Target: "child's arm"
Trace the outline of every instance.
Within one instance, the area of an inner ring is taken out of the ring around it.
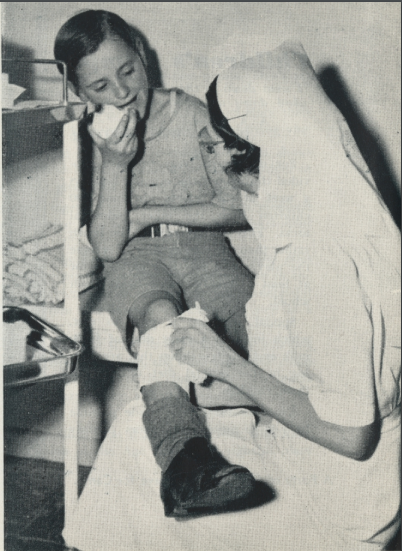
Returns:
[[[130,211],[129,216],[129,221],[130,227],[129,234],[129,238],[133,237],[144,228],[151,225],[163,223],[168,224],[174,224],[192,227],[212,228],[216,228],[228,230],[241,227],[249,227],[242,210],[236,209],[224,208],[214,203],[210,202],[191,205],[179,206],[148,206]]]
[[[133,111],[129,111],[122,119],[115,131],[108,139],[102,139],[89,127],[89,132],[100,152],[102,157],[100,188],[97,204],[90,221],[88,235],[97,256],[103,260],[111,262],[119,257],[128,239],[129,220],[127,200],[127,184],[128,176],[127,171],[128,165],[134,157],[137,150],[137,139],[135,133],[137,118]]]

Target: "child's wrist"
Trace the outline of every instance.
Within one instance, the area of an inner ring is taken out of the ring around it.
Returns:
[[[102,168],[104,172],[106,171],[116,173],[122,173],[127,174],[128,164],[128,163],[123,162],[120,160],[105,158],[102,163]]]
[[[145,206],[141,209],[143,213],[144,217],[149,225],[152,225],[164,223],[159,215],[160,207],[150,205],[152,206]]]
[[[112,156],[106,156],[106,155],[102,157],[102,162],[103,166],[106,166],[123,168],[127,169],[127,167],[129,163],[129,161],[125,159],[123,161],[121,158],[117,158]]]

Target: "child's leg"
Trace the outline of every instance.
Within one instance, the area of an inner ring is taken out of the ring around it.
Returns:
[[[185,442],[192,437],[209,437],[204,422],[196,408],[190,403],[188,394],[175,382],[167,381],[161,381],[141,387],[141,392],[147,409],[144,415],[144,423],[157,462],[163,470],[167,468],[175,456],[183,447]],[[181,307],[174,298],[164,291],[156,291],[147,294],[140,298],[129,310],[129,316],[131,324],[139,329],[140,337],[152,328],[176,317],[181,313]]]
[[[172,249],[177,250],[176,243],[167,237],[157,239],[133,239],[123,254],[116,262],[105,264],[106,286],[109,310],[129,349],[131,343],[133,328],[138,327],[141,336],[154,327],[175,317],[182,312],[182,290],[160,259],[160,252],[169,249],[169,242]],[[147,407],[146,418],[155,429],[149,429],[150,440],[155,440],[152,444],[158,464],[164,469],[173,456],[183,439],[183,430],[172,430],[173,425],[163,413],[162,401],[168,400],[176,405],[176,410],[183,412],[175,417],[182,420],[182,425],[186,425],[185,418],[189,416],[193,419],[187,423],[190,427],[194,425],[191,436],[204,436],[206,430],[203,421],[195,420],[200,414],[189,402],[188,394],[178,385],[172,382],[166,381],[143,387],[142,392],[144,402]],[[161,441],[158,440],[159,436],[152,437],[150,432],[161,435]],[[193,409],[193,414],[188,412]]]
[[[141,390],[146,407],[143,418],[144,425],[156,460],[162,469],[161,494],[167,516],[183,517],[193,514],[207,514],[219,511],[223,512],[237,503],[240,508],[247,507],[255,485],[254,479],[249,471],[242,467],[231,465],[212,449],[204,419],[199,409],[192,405],[187,392],[176,383],[168,381],[160,381],[142,387]],[[139,328],[140,337],[150,329],[180,314],[180,308],[174,299],[161,292],[153,292],[143,296],[129,312],[130,322]]]
[[[142,389],[146,409],[143,420],[157,463],[162,467],[161,494],[166,514],[170,516],[186,516],[196,508],[200,514],[226,510],[235,501],[243,508],[247,506],[244,500],[254,493],[255,481],[250,472],[243,468],[230,465],[212,449],[204,419],[199,409],[192,405],[187,392],[173,382],[163,381]],[[105,289],[110,313],[128,346],[131,341],[133,326],[138,326],[141,336],[154,327],[171,319],[181,313],[182,290],[161,256],[181,252],[175,239],[167,237],[158,239],[138,238],[129,243],[122,256],[114,263],[105,263]],[[155,350],[159,343],[155,342]],[[159,356],[164,357],[163,351]]]

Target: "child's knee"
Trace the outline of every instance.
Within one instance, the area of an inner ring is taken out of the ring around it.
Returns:
[[[135,302],[131,307],[128,313],[128,321],[131,326],[137,327],[141,336],[150,329],[155,326],[170,320],[181,313],[180,305],[174,297],[167,293],[157,292],[152,293],[148,293]]]
[[[143,319],[144,324],[148,329],[157,325],[165,322],[179,315],[180,311],[174,302],[168,299],[164,298],[160,298],[151,302],[147,307],[144,312]]]

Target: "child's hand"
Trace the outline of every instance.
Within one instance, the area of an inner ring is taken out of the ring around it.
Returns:
[[[191,366],[205,374],[217,379],[225,381],[233,363],[240,357],[205,323],[201,321],[193,319],[177,318],[172,321],[173,331],[170,343],[170,346],[176,360]]]
[[[88,131],[94,142],[101,152],[103,163],[108,163],[126,167],[134,157],[138,148],[138,140],[136,134],[137,116],[135,110],[129,110],[123,116],[119,124],[116,129],[110,137],[106,139],[102,138],[95,132],[91,126],[88,126]]]

